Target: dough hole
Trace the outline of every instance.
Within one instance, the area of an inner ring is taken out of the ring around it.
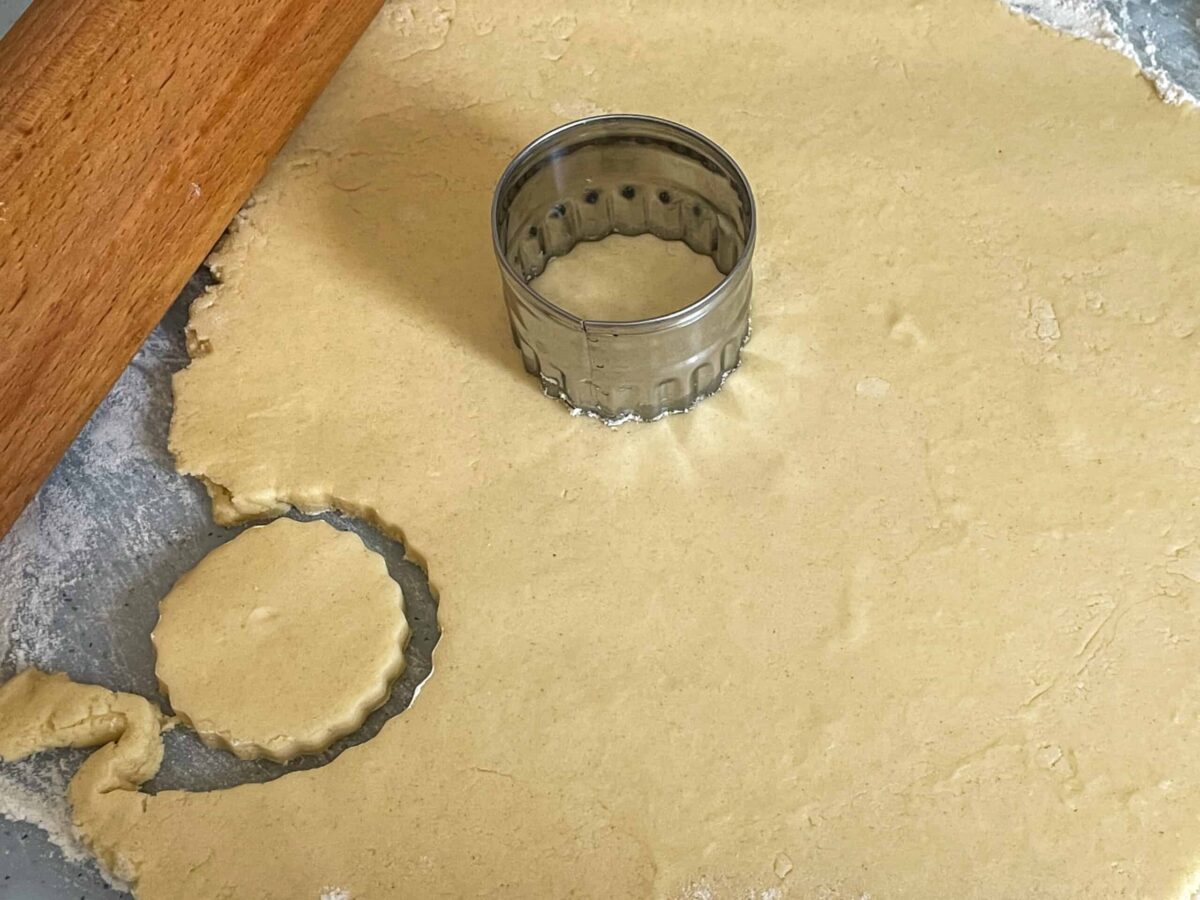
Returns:
[[[305,753],[317,752],[360,727],[369,712],[384,702],[402,671],[409,632],[401,588],[389,575],[381,557],[367,549],[358,536],[320,521],[303,523],[284,517],[251,529],[211,553],[179,580],[160,604],[160,617],[152,637],[156,650],[156,674],[176,713],[211,745],[226,748],[243,759],[267,758],[285,762]]]
[[[407,555],[403,544],[364,521],[370,516],[353,517],[332,509],[312,515],[291,509],[285,517],[301,522],[323,521],[336,528],[356,533],[367,547],[382,557],[391,578],[401,586],[410,636],[404,655],[405,667],[383,704],[368,714],[362,725],[321,751],[302,755],[285,762],[263,759],[239,759],[229,751],[205,745],[191,728],[179,728],[164,734],[164,762],[157,776],[141,788],[148,793],[170,790],[204,791],[269,781],[291,772],[324,766],[347,749],[372,739],[391,718],[409,707],[432,672],[432,652],[440,637],[437,615],[437,599],[422,568]],[[226,530],[225,541],[235,539],[251,525]]]

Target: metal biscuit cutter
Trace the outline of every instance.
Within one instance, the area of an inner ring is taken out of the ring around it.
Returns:
[[[614,425],[629,420],[651,421],[669,413],[685,411],[717,390],[739,363],[742,346],[748,338],[756,216],[753,196],[747,179],[733,159],[710,139],[682,125],[649,116],[621,114],[585,118],[556,128],[531,143],[512,160],[497,184],[492,205],[492,235],[514,338],[528,372],[539,376],[545,391],[574,409]],[[623,321],[588,321],[557,306],[530,286],[551,258],[567,254],[578,242],[599,240],[612,234],[639,235],[649,233],[665,240],[683,240],[694,252],[709,256],[724,277],[709,293],[679,310],[651,318]]]

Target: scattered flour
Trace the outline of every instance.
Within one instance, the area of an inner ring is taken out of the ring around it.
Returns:
[[[143,591],[163,590],[162,583],[177,574],[162,567],[163,560],[188,550],[188,533],[207,535],[209,526],[197,528],[195,522],[208,520],[202,490],[174,472],[165,441],[170,412],[170,373],[187,362],[182,333],[188,299],[201,289],[196,279],[150,336],[28,507],[0,543],[0,681],[29,666],[65,671],[74,677],[155,697],[156,686],[147,636],[156,608],[133,601]],[[85,751],[55,750],[15,763],[0,764],[0,816],[39,827],[77,871],[93,865],[75,830],[66,799],[66,787]],[[104,876],[116,890],[126,887]]]
[[[65,797],[66,786],[73,771],[60,760],[26,760],[0,767],[0,815],[13,820],[27,822],[45,831],[52,842],[60,848],[67,859],[77,862],[88,858],[88,853],[79,841],[72,823]]]
[[[1033,336],[1044,344],[1051,345],[1057,342],[1061,337],[1061,329],[1053,307],[1048,301],[1038,298],[1031,302],[1028,313],[1033,331]]]
[[[857,396],[879,399],[884,397],[890,392],[891,386],[890,382],[885,379],[875,376],[866,376],[858,381],[855,388]]]
[[[1176,2],[1135,0],[1006,0],[1012,9],[1054,29],[1095,42],[1121,53],[1136,63],[1167,103],[1200,105],[1200,41],[1196,40],[1200,24],[1196,20],[1193,3],[1182,0]]]

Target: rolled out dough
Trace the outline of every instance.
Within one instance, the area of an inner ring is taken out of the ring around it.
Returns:
[[[650,234],[636,236],[612,235],[598,242],[583,242],[561,257],[552,258],[543,273],[531,282],[534,289],[562,308],[583,318],[601,321],[625,321],[663,315],[685,307],[711,291],[723,278],[711,258],[695,253],[683,241],[664,241]]]
[[[212,794],[106,792],[76,811],[94,846],[136,868],[141,898],[317,898],[335,887],[353,897],[888,898],[1177,898],[1193,886],[1200,850],[1200,338],[1200,120],[1159,102],[1126,59],[1030,26],[987,0],[635,3],[389,2],[262,183],[257,201],[213,260],[224,284],[193,308],[195,360],[179,377],[171,442],[181,468],[209,480],[227,519],[295,503],[368,509],[421,554],[440,597],[436,669],[416,702],[376,737],[321,768]],[[611,430],[544,398],[512,348],[487,232],[489,193],[508,158],[532,137],[567,119],[604,110],[666,115],[711,135],[743,165],[760,201],[753,339],[727,388],[685,415]],[[141,803],[117,828],[101,813],[132,796]]]
[[[178,581],[160,604],[160,619],[151,637],[157,652],[156,674],[177,715],[194,728],[206,743],[228,749],[243,758],[267,757],[281,762],[322,749],[360,726],[368,713],[382,703],[404,666],[404,649],[409,633],[401,590],[389,575],[383,558],[366,548],[357,534],[337,530],[323,521],[300,522],[283,517],[267,525],[251,528],[212,552]]]
[[[161,733],[168,724],[156,706],[140,696],[110,691],[100,686],[77,684],[62,673],[49,674],[29,668],[0,686],[0,763],[17,761],[37,751],[61,747],[101,747],[82,764],[69,785],[68,794],[76,824],[81,826],[83,841],[115,876],[132,883],[139,875],[136,865],[113,847],[108,839],[93,840],[93,835],[113,834],[135,824],[144,809],[142,796],[135,790],[158,772],[163,756]]]

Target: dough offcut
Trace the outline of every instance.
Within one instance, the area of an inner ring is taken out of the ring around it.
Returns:
[[[623,3],[390,3],[259,187],[257,202],[214,259],[224,283],[192,311],[199,356],[178,378],[172,442],[180,467],[228,490],[224,516],[334,499],[375,513],[421,555],[440,598],[436,670],[413,705],[373,739],[322,768],[214,794],[157,793],[115,827],[99,816],[119,791],[79,815],[92,838],[137,867],[142,898],[316,898],[335,888],[363,898],[492,896],[861,898],[1177,898],[1191,882],[1200,852],[1200,522],[1198,516],[1200,205],[1196,115],[1162,104],[1122,57],[1030,26],[987,0]],[[512,348],[487,232],[489,194],[506,161],[531,138],[566,119],[603,110],[667,115],[708,134],[732,152],[754,184],[760,208],[753,338],[727,387],[686,415],[610,430],[543,397]]]
[[[409,632],[400,587],[390,578],[384,560],[352,533],[340,531],[323,521],[302,522],[285,518],[247,530],[211,553],[178,581],[160,604],[160,618],[151,637],[157,653],[156,674],[177,715],[193,727],[207,744],[226,748],[242,758],[267,757],[281,762],[322,749],[360,726],[369,712],[384,702],[394,680],[402,671]]]

